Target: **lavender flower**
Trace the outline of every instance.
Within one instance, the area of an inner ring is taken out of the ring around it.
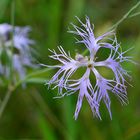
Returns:
[[[58,47],[60,53],[56,53],[55,50],[50,50],[52,54],[50,57],[55,60],[59,61],[62,64],[53,66],[49,66],[47,67],[57,68],[58,70],[51,80],[47,82],[49,86],[53,84],[55,85],[54,88],[58,87],[58,95],[61,97],[68,95],[74,94],[75,92],[79,92],[78,99],[74,116],[76,120],[79,114],[84,96],[87,100],[94,115],[99,118],[101,119],[99,108],[102,100],[105,104],[107,108],[110,115],[110,118],[112,118],[111,110],[110,108],[111,102],[108,91],[109,92],[110,90],[114,95],[118,97],[118,98],[122,104],[127,104],[128,100],[127,97],[127,93],[126,88],[128,87],[124,84],[128,81],[126,81],[125,77],[130,77],[127,71],[122,68],[121,64],[125,61],[132,61],[130,56],[124,56],[124,55],[127,51],[123,52],[120,45],[117,41],[114,31],[108,32],[96,38],[93,32],[93,26],[92,26],[88,17],[86,17],[86,24],[82,23],[80,19],[78,18],[77,18],[79,22],[80,22],[82,26],[81,27],[75,26],[77,25],[72,24],[75,30],[76,31],[69,31],[69,32],[77,35],[82,39],[80,40],[77,39],[77,43],[83,43],[88,50],[89,50],[90,54],[89,56],[84,56],[80,54],[76,54],[75,59],[71,57],[70,53],[66,53],[62,47]],[[107,79],[105,78],[98,72],[97,67],[101,67],[99,66],[103,66],[108,68],[111,69],[115,76],[111,79]],[[106,60],[102,61],[96,61],[96,55],[98,51],[101,48],[107,48],[110,50],[110,54]],[[82,77],[78,79],[75,79],[74,73],[76,73],[77,69],[82,69],[80,68],[85,66],[86,70]],[[95,75],[96,83],[92,83],[91,81],[90,74],[92,73]]]
[[[13,59],[11,60],[10,60],[13,66],[13,68],[19,75],[22,80],[25,76],[26,70],[25,66],[34,67],[34,65],[32,62],[33,59],[32,58],[30,54],[32,50],[29,46],[34,44],[34,41],[29,39],[28,37],[28,33],[29,33],[31,29],[29,26],[23,27],[19,27],[17,26],[13,27],[13,26],[6,23],[2,24],[0,24],[0,53],[1,51],[0,57],[5,52],[6,59]],[[5,77],[9,77],[10,71],[8,64],[9,63],[7,60],[5,64],[3,61],[3,59],[0,59],[0,72],[1,74],[7,76]]]

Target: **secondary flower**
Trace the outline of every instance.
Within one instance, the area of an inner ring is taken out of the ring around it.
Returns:
[[[70,53],[66,53],[62,47],[58,47],[59,53],[54,50],[50,50],[52,54],[50,57],[55,60],[60,61],[60,65],[50,66],[47,67],[57,68],[58,70],[51,80],[46,83],[49,85],[55,84],[54,88],[58,87],[58,93],[61,98],[65,95],[70,95],[76,93],[74,92],[79,92],[76,108],[74,116],[76,120],[79,114],[82,104],[83,98],[85,97],[94,115],[101,119],[99,108],[102,100],[104,102],[109,112],[111,119],[112,117],[111,110],[110,108],[111,102],[108,91],[110,91],[119,99],[122,104],[126,104],[128,101],[127,96],[126,85],[126,81],[125,77],[130,77],[127,71],[122,68],[121,64],[125,61],[131,61],[131,57],[127,56],[124,56],[127,51],[123,52],[120,45],[117,41],[114,31],[108,32],[96,38],[93,31],[93,26],[92,26],[88,17],[86,17],[86,22],[85,24],[77,18],[80,23],[81,23],[81,27],[75,26],[77,25],[72,24],[75,30],[69,32],[77,35],[82,39],[80,40],[77,39],[77,43],[83,43],[89,52],[89,56],[84,56],[81,54],[76,54],[75,59],[71,57]],[[97,53],[100,48],[107,48],[110,50],[110,54],[106,60],[101,61],[97,61],[96,57]],[[102,76],[97,69],[99,67],[106,67],[112,70],[115,76],[111,78],[113,79],[108,79]],[[73,75],[76,73],[78,69],[82,69],[82,67],[86,69],[84,73],[80,79]],[[95,77],[96,83],[91,82],[91,74],[93,73]]]
[[[21,27],[15,26],[14,28],[12,25],[5,23],[4,24],[0,24],[0,61],[0,72],[1,74],[7,76],[5,77],[9,77],[10,73],[9,63],[12,63],[12,66],[16,73],[17,71],[21,79],[23,79],[25,75],[26,71],[26,70],[25,66],[34,67],[34,65],[32,62],[33,58],[32,60],[31,54],[30,54],[32,50],[29,46],[34,44],[34,41],[29,39],[28,36],[29,33],[31,29],[29,26]]]

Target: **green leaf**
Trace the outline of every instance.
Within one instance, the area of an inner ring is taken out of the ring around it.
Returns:
[[[4,14],[6,10],[7,5],[9,4],[10,0],[0,0],[0,7],[1,11],[0,14],[0,19],[3,18]]]
[[[73,113],[74,110],[73,110],[75,106],[73,105],[72,100],[68,97],[69,98],[65,98],[64,103],[64,109],[63,107],[64,113],[64,117],[66,125],[67,128],[69,133],[66,137],[67,140],[76,140],[77,136],[77,124],[75,120],[74,119],[73,115],[74,111]]]
[[[38,78],[30,78],[25,81],[28,83],[37,83],[41,84],[45,83],[46,79],[44,78],[40,78],[36,77]]]
[[[42,115],[40,115],[39,120],[39,127],[41,131],[43,139],[46,140],[56,140],[55,132],[54,131],[50,125],[47,119]]]

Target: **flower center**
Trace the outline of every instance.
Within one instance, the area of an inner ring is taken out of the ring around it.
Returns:
[[[87,67],[91,69],[92,67],[93,69],[93,64],[88,64],[88,66]]]

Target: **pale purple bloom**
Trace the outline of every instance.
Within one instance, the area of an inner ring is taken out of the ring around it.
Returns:
[[[112,41],[112,39],[113,38],[109,37],[116,34],[112,31],[106,33],[96,38],[94,35],[93,31],[94,27],[94,26],[90,24],[90,21],[88,17],[86,17],[86,22],[85,24],[81,22],[82,21],[78,18],[77,18],[79,22],[80,22],[83,28],[77,26],[73,24],[72,24],[75,30],[76,31],[69,31],[69,32],[79,36],[83,39],[82,40],[78,40],[78,38],[76,43],[82,43],[86,46],[90,53],[90,60],[93,60],[97,52],[101,47],[113,49],[114,48],[112,44],[105,42],[104,41],[105,38]]]
[[[33,59],[31,56],[32,49],[29,47],[34,44],[34,41],[30,39],[29,38],[29,33],[31,30],[32,29],[28,26],[23,27],[15,26],[13,27],[12,25],[5,23],[4,24],[0,24],[0,50],[1,54],[0,54],[1,56],[4,51],[6,52],[6,57],[11,59],[10,61],[12,62],[13,68],[19,75],[22,80],[25,76],[26,70],[25,66],[34,67],[33,60]],[[0,73],[6,76],[7,77],[9,77],[10,71],[8,64],[10,62],[4,63],[3,63],[1,59],[0,62]]]
[[[94,90],[89,78],[90,74],[90,70],[88,67],[87,69],[83,76],[81,76],[83,77],[77,80],[71,80],[69,81],[74,83],[68,85],[70,86],[67,88],[69,93],[72,94],[70,93],[75,93],[76,91],[80,91],[79,92],[76,108],[74,116],[76,120],[77,118],[82,105],[83,97],[84,97],[84,95],[87,100],[90,106],[93,113],[93,115],[94,115],[100,118],[99,107],[99,105],[97,101],[93,99],[96,98],[92,95],[94,95]]]
[[[78,43],[83,43],[86,47],[89,50],[90,54],[89,56],[84,56],[80,54],[76,54],[75,59],[71,57],[70,53],[67,54],[62,47],[58,47],[60,53],[56,54],[55,50],[51,51],[53,53],[50,57],[60,62],[62,64],[53,66],[47,66],[50,67],[57,68],[59,69],[49,82],[47,82],[48,85],[55,84],[54,88],[58,87],[58,93],[61,98],[65,95],[70,95],[76,93],[74,92],[79,92],[78,99],[74,116],[76,120],[79,114],[84,96],[87,100],[89,104],[94,115],[101,119],[99,108],[100,106],[100,102],[103,100],[109,112],[110,116],[111,119],[112,117],[111,110],[110,108],[111,102],[108,91],[109,92],[110,90],[114,95],[118,97],[118,98],[122,104],[126,104],[128,101],[127,96],[126,85],[125,85],[127,81],[126,81],[125,77],[130,77],[127,71],[122,68],[121,64],[125,61],[132,61],[131,57],[125,56],[123,55],[128,51],[122,52],[120,45],[117,41],[114,31],[108,32],[96,38],[93,32],[93,27],[90,22],[88,17],[86,17],[86,22],[85,24],[83,23],[78,19],[82,26],[81,27],[75,26],[77,25],[72,24],[75,30],[76,31],[69,31],[69,32],[77,35],[82,39],[80,40],[76,39]],[[115,76],[111,79],[107,79],[102,76],[98,71],[96,68],[101,66],[106,67],[110,69],[111,69]],[[98,51],[101,48],[107,48],[110,50],[110,54],[106,60],[100,61],[96,61],[96,55]],[[82,77],[78,79],[75,78],[74,73],[76,73],[77,69],[81,69],[80,68],[85,66],[86,70]],[[91,80],[90,76],[92,73],[95,75],[96,83],[92,83]]]

